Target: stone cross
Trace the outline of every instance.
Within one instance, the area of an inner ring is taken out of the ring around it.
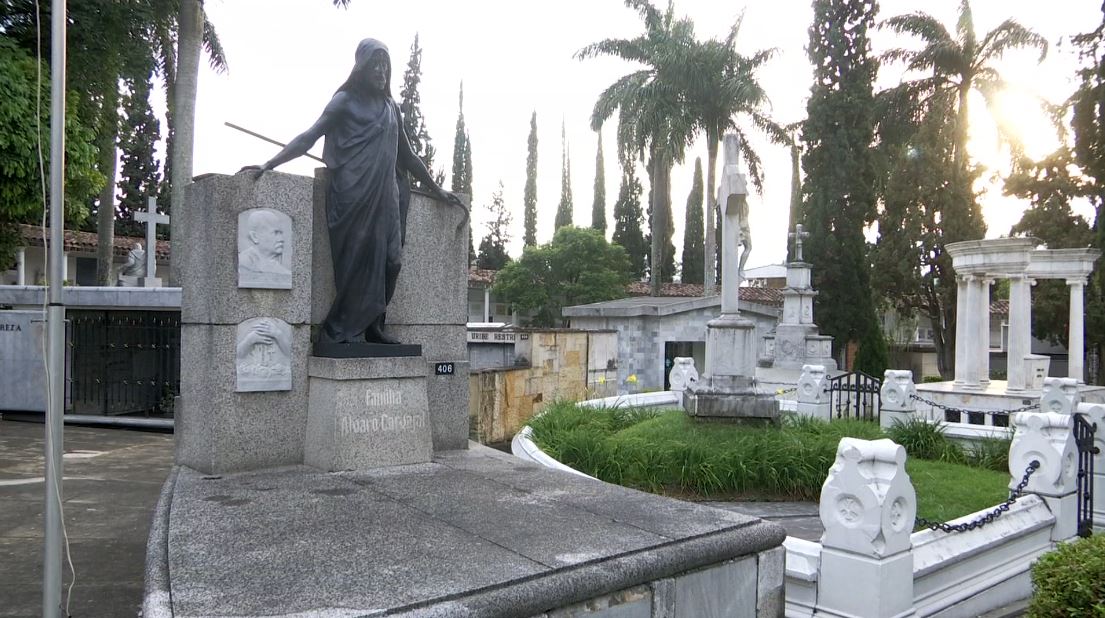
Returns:
[[[169,224],[170,220],[170,216],[157,213],[156,204],[156,198],[152,197],[148,199],[148,208],[146,212],[135,212],[133,216],[135,221],[146,223],[146,253],[147,267],[146,269],[147,277],[152,278],[156,277],[156,224]]]
[[[738,257],[742,236],[742,228],[747,225],[741,218],[745,214],[747,192],[745,179],[739,168],[739,137],[735,134],[731,133],[724,136],[724,165],[718,189],[718,202],[721,208],[722,218],[722,314],[738,314],[739,297],[738,292],[741,275],[741,261]]]
[[[802,248],[803,246],[803,239],[808,237],[810,233],[805,231],[803,224],[797,224],[794,232],[789,233],[788,236],[790,239],[794,239],[795,247],[795,251],[794,262],[803,262]]]

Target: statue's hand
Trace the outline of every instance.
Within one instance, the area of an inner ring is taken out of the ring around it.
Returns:
[[[246,173],[251,175],[254,180],[258,179],[266,171],[268,171],[266,167],[262,166],[254,165],[248,165],[241,168],[237,173],[239,174]]]

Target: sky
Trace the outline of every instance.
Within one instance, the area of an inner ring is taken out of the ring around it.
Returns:
[[[388,3],[353,0],[349,9],[334,8],[330,0],[205,0],[205,11],[220,35],[230,68],[218,75],[203,64],[198,84],[194,173],[233,173],[245,165],[262,164],[278,149],[223,125],[228,121],[285,143],[310,126],[350,71],[357,42],[371,36],[389,45],[392,61],[392,92],[398,101],[411,44],[417,32],[422,50],[421,106],[436,153],[434,167],[450,173],[460,82],[464,84],[464,118],[473,149],[473,234],[476,246],[486,231],[486,206],[502,181],[504,200],[513,213],[511,256],[521,255],[522,205],[530,115],[536,110],[538,127],[538,243],[550,240],[561,187],[561,123],[565,127],[569,149],[575,224],[590,225],[597,137],[588,124],[597,95],[615,79],[640,67],[612,58],[577,60],[573,55],[587,44],[609,37],[632,37],[644,29],[637,15],[618,0],[565,0],[539,3],[528,0],[406,0]],[[972,6],[979,37],[1010,17],[1036,30],[1053,44],[1047,59],[1038,65],[1034,51],[1009,53],[999,66],[1012,89],[1003,99],[1001,114],[1024,135],[1030,155],[1044,155],[1056,145],[1045,116],[1036,106],[1037,97],[1059,102],[1073,92],[1075,61],[1068,36],[1093,29],[1101,20],[1099,0],[975,0]],[[675,0],[676,14],[693,18],[699,39],[724,36],[735,19],[744,14],[736,49],[746,55],[771,47],[779,52],[758,75],[771,100],[770,114],[782,125],[803,119],[812,73],[805,51],[812,12],[809,0],[779,0],[742,3],[711,0]],[[749,196],[750,223],[755,243],[748,267],[781,262],[785,259],[791,169],[788,149],[770,144],[752,129],[751,140],[765,162],[766,182],[763,194]],[[1028,203],[1002,196],[992,177],[1004,164],[993,124],[980,101],[973,102],[970,151],[989,170],[979,185],[989,238],[1007,234]],[[685,207],[692,180],[694,157],[706,158],[705,140],[699,140],[672,174],[672,201],[677,258],[681,251]],[[924,9],[953,29],[958,1],[882,0],[880,18]],[[603,128],[608,238],[613,228],[612,211],[619,183],[614,124]],[[885,32],[872,34],[874,51],[917,44]],[[278,171],[310,175],[319,163],[303,157],[280,167]],[[903,77],[899,67],[882,70],[879,86],[893,86]],[[1075,211],[1092,218],[1088,205],[1078,204]],[[321,139],[312,152],[321,153]]]

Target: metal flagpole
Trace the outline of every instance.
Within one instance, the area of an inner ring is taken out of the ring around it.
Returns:
[[[64,154],[66,39],[66,0],[52,0],[51,19],[51,117],[50,166],[50,228],[47,327],[47,411],[45,429],[45,545],[43,587],[43,615],[48,618],[55,618],[61,615],[62,565],[61,477],[62,473],[64,387],[65,372],[64,363],[65,313],[63,298]]]

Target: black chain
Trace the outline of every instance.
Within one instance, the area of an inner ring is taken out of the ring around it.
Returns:
[[[1027,467],[1021,481],[1010,493],[1010,497],[991,511],[969,522],[957,524],[949,524],[945,522],[937,522],[919,517],[915,517],[915,527],[926,527],[933,530],[940,530],[946,533],[963,532],[979,528],[994,521],[1004,513],[1022,496],[1031,476],[1040,466],[1039,461],[1033,460]]]
[[[933,407],[944,411],[971,414],[1000,415],[1009,415],[1021,412],[1024,412],[1039,408],[1039,402],[1024,405],[1018,408],[1007,410],[987,410],[962,408],[947,406],[925,398],[921,397],[916,394],[910,394],[911,399],[924,403]]]

